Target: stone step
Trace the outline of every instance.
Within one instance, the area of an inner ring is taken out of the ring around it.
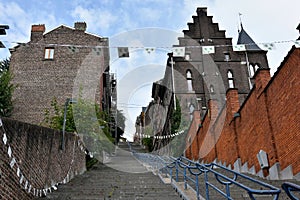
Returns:
[[[128,153],[129,149],[128,145],[123,143],[124,144],[119,144],[119,147],[114,158],[112,158],[112,162],[116,161],[122,161],[115,164],[111,163],[107,165],[100,163],[97,164],[90,170],[81,175],[77,176],[68,183],[64,185],[59,185],[57,190],[51,193],[47,194],[47,196],[39,199],[43,200],[50,199],[56,200],[77,199],[83,200],[104,199],[126,199],[130,200],[135,199],[152,199],[163,200],[172,199],[176,200],[181,198],[178,193],[174,190],[170,184],[164,184],[159,177],[154,175],[152,172],[148,172],[135,158],[133,158],[131,153]],[[122,164],[133,169],[137,169],[138,171],[142,171],[145,173],[131,173],[117,170],[117,169],[108,167]],[[134,148],[139,150],[139,146]]]

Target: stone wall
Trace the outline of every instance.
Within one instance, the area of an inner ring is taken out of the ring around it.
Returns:
[[[13,120],[12,119],[2,118],[2,125],[0,128],[0,183],[0,199],[8,200],[17,199],[22,199],[26,200],[32,199],[36,196],[42,196],[54,190],[58,184],[62,184],[67,182],[76,175],[83,173],[86,169],[84,148],[78,136],[72,133],[66,133],[65,138],[65,147],[62,151],[62,132]]]

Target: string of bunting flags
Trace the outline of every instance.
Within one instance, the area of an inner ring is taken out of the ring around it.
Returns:
[[[2,122],[1,117],[0,119],[0,126],[2,129],[3,134],[2,139],[2,141],[4,145],[4,147],[7,147],[7,154],[10,160],[9,165],[12,170],[15,171],[16,175],[17,176],[19,180],[19,184],[23,190],[24,189],[27,193],[31,193],[33,196],[38,197],[46,196],[49,191],[51,194],[52,190],[57,190],[57,186],[60,184],[64,184],[70,181],[71,171],[74,162],[75,152],[75,142],[74,140],[73,149],[73,154],[71,163],[66,176],[65,176],[61,182],[58,182],[54,184],[53,183],[51,187],[38,188],[33,186],[33,185],[28,179],[21,169],[15,156],[13,150],[9,144],[8,141],[7,135]],[[81,151],[85,153],[85,154],[89,154],[88,153],[80,140],[77,140],[77,145]]]
[[[141,138],[147,138],[162,139],[167,139],[172,138],[176,136],[180,135],[184,133],[184,130],[182,130],[180,131],[170,135],[158,136],[143,135],[142,134]]]
[[[261,48],[265,50],[275,50],[276,48],[276,44],[285,43],[293,43],[297,47],[295,48],[300,48],[300,40],[287,40],[285,41],[279,41],[259,43],[240,44],[234,45],[212,45],[204,46],[200,45],[192,46],[187,45],[187,46],[170,47],[166,46],[155,47],[133,46],[101,46],[83,45],[61,44],[57,44],[51,43],[47,44],[41,43],[30,43],[30,45],[42,45],[52,47],[60,46],[61,47],[68,47],[69,51],[73,53],[76,53],[80,51],[79,47],[80,48],[92,48],[94,52],[98,55],[100,55],[101,49],[106,48],[116,48],[118,52],[118,57],[120,58],[125,57],[129,57],[129,54],[130,50],[139,49],[143,49],[149,54],[150,54],[156,51],[156,49],[165,49],[170,51],[173,52],[173,56],[180,57],[186,56],[185,55],[185,48],[201,48],[202,50],[202,54],[211,54],[215,53],[215,49],[221,47],[232,47],[233,51],[247,51],[247,46],[256,45],[261,45]],[[10,42],[11,43],[15,43],[22,46],[28,46],[28,44],[26,43],[14,42]],[[9,41],[2,41],[4,42],[8,42]]]

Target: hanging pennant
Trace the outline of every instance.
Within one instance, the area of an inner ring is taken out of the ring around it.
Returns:
[[[68,46],[69,51],[73,53],[78,52],[79,52],[79,48],[78,48],[75,46]]]
[[[17,176],[20,177],[20,170],[18,166],[17,171]]]
[[[28,180],[25,181],[24,189],[27,190],[28,184]]]
[[[275,48],[275,44],[271,43],[264,43],[263,46],[264,49],[269,50],[274,50]]]
[[[10,145],[8,148],[8,155],[10,159],[12,156],[12,151]]]
[[[7,137],[5,133],[3,135],[3,142],[5,146],[7,143]]]
[[[24,176],[22,175],[21,175],[19,183],[22,184],[23,180],[24,180]]]
[[[15,158],[13,158],[10,163],[10,167],[13,168],[13,166],[14,166],[16,162]]]
[[[296,40],[295,42],[295,46],[296,48],[300,48],[300,40]],[[0,126],[1,126],[1,125],[0,124]]]
[[[233,51],[246,51],[246,46],[243,44],[236,44],[238,45],[233,45]]]
[[[96,55],[100,55],[101,53],[101,48],[97,47],[95,47],[94,49],[93,47],[93,51]]]
[[[210,54],[215,53],[215,47],[213,46],[202,46],[202,53],[205,54]]]
[[[118,47],[118,54],[119,58],[128,57],[129,57],[129,51],[128,47]]]
[[[30,193],[32,188],[32,186],[30,184],[27,192]]]
[[[172,48],[173,56],[174,57],[184,57],[185,55],[185,47],[174,47]]]
[[[149,54],[155,52],[155,48],[153,47],[146,47],[144,48],[147,53]]]

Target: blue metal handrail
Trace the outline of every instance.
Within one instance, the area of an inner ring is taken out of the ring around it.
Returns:
[[[197,199],[200,199],[199,184],[198,177],[202,174],[204,174],[206,197],[207,200],[210,200],[209,193],[209,188],[213,189],[228,199],[232,199],[230,192],[230,185],[235,185],[242,189],[246,191],[251,199],[255,200],[254,195],[274,195],[274,200],[277,200],[281,191],[277,188],[271,185],[237,172],[226,168],[220,165],[214,163],[208,164],[201,164],[188,159],[184,157],[175,158],[171,156],[172,162],[166,163],[165,167],[170,169],[169,171],[171,179],[173,178],[173,170],[175,167],[175,174],[176,172],[175,180],[178,181],[178,177],[179,173],[183,175],[184,183],[184,188],[187,189],[188,182],[194,184],[196,189]],[[242,178],[255,183],[261,186],[263,186],[268,189],[253,189],[237,181],[238,176]],[[223,185],[225,185],[226,191],[225,193],[215,185],[208,181],[208,173],[213,173],[217,181]],[[220,168],[224,170],[233,174],[233,178],[230,178],[214,170],[216,168]]]
[[[281,187],[282,187],[282,188],[286,193],[289,197],[290,199],[295,200],[299,200],[299,198],[295,196],[292,192],[296,192],[295,191],[300,193],[300,185],[294,184],[295,183],[286,182],[284,183],[283,183]]]

